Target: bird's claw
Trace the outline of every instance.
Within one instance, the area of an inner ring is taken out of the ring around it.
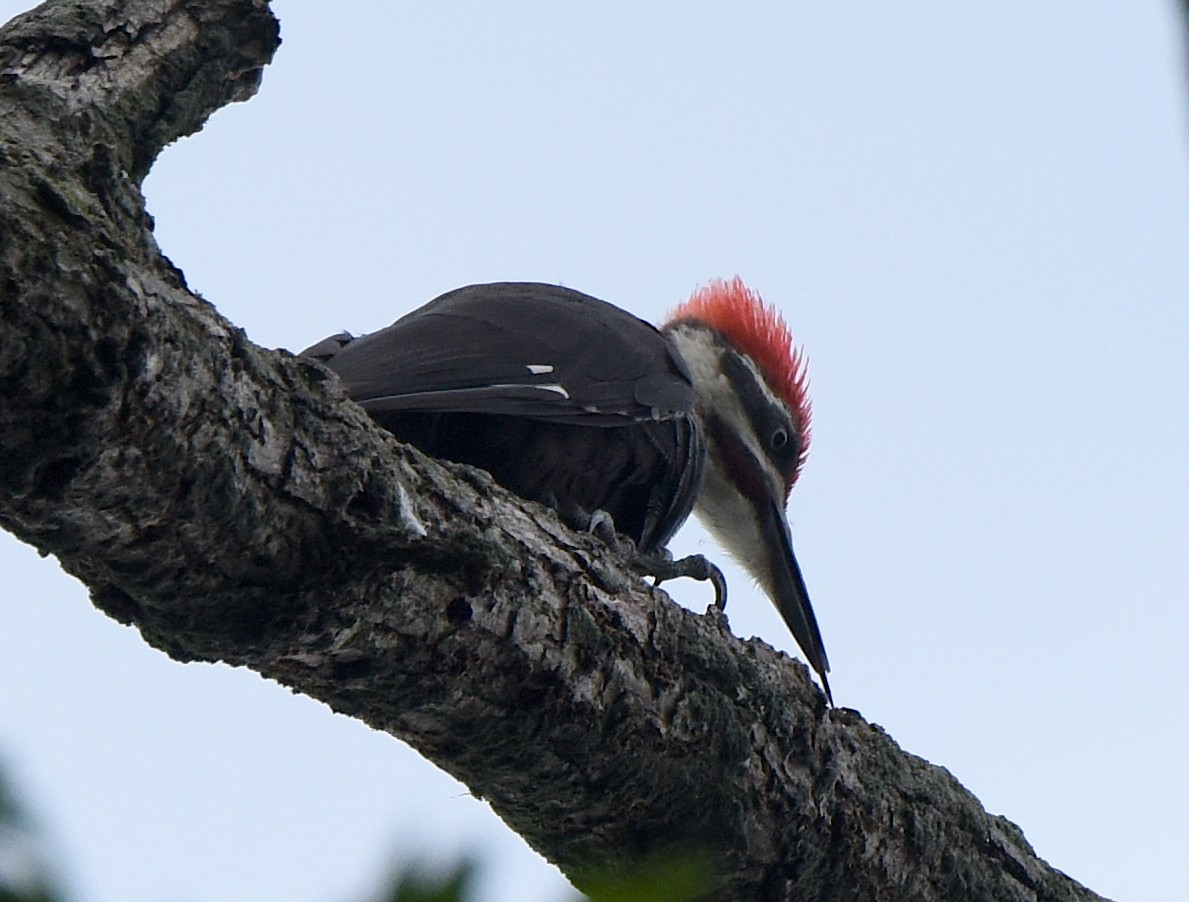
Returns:
[[[622,556],[632,560],[640,556],[634,542],[629,538],[617,532],[613,517],[606,511],[600,509],[595,511],[589,516],[588,531]]]
[[[611,515],[602,510],[596,510],[589,517],[588,530],[606,544],[631,562],[633,568],[643,575],[654,577],[654,585],[659,586],[666,581],[678,578],[688,578],[711,582],[715,590],[715,608],[724,612],[727,598],[727,584],[721,570],[700,554],[690,555],[675,561],[667,549],[662,548],[652,553],[640,553],[632,540],[618,533]]]
[[[696,553],[674,561],[671,557],[661,558],[657,557],[646,562],[650,569],[645,572],[654,577],[657,586],[668,580],[682,577],[711,582],[715,590],[715,598],[714,607],[724,612],[727,599],[727,587],[725,578],[719,568],[702,555]]]

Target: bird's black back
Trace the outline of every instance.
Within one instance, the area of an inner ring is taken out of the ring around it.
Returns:
[[[693,412],[693,390],[683,360],[656,328],[612,305],[570,289],[537,283],[497,283],[471,286],[449,292],[384,329],[357,339],[338,335],[305,351],[339,373],[349,395],[394,435],[430,455],[480,467],[512,492],[553,507],[573,523],[581,523],[598,509],[612,515],[617,529],[647,551],[664,544],[689,514],[701,475],[703,447]]]

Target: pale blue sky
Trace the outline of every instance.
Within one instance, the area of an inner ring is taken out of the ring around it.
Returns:
[[[738,274],[783,310],[811,361],[815,442],[789,510],[796,544],[829,652],[836,700],[884,726],[905,749],[946,767],[991,810],[1018,822],[1041,856],[1104,895],[1126,900],[1182,900],[1189,843],[1189,655],[1189,128],[1179,23],[1171,2],[803,3],[406,4],[277,0],[284,43],[256,99],[218,113],[203,132],[166,151],[145,186],[162,247],[200,292],[261,345],[298,349],[334,330],[373,330],[447,289],[479,280],[534,279],[567,283],[655,320],[705,278]],[[401,744],[242,670],[174,663],[90,607],[83,589],[25,546],[1,535],[0,753],[45,822],[80,902],[361,902],[394,855],[448,861],[468,850],[485,857],[483,902],[563,900],[565,884],[476,799]],[[731,626],[791,652],[795,646],[770,604],[732,569]],[[692,526],[675,548],[722,554]],[[700,609],[708,601],[704,586],[675,585],[677,598]],[[3,20],[25,4],[0,0]]]

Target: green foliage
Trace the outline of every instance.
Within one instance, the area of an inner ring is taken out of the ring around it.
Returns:
[[[17,826],[20,821],[20,811],[6,777],[2,769],[0,769],[0,827],[10,827]]]
[[[0,769],[0,902],[58,902],[60,895],[52,886],[51,880],[37,854],[37,838],[2,769]]]
[[[405,865],[393,879],[391,889],[380,897],[384,902],[464,902],[473,883],[475,868],[472,862],[464,861],[451,870],[429,874],[424,868],[413,865]]]
[[[59,896],[44,888],[33,888],[27,891],[19,891],[0,885],[0,902],[59,902]]]
[[[620,870],[588,876],[582,881],[591,902],[695,902],[709,897],[715,883],[712,861],[708,856],[691,853],[677,853],[651,859]]]
[[[694,853],[671,853],[628,866],[587,873],[580,879],[590,902],[698,902],[707,898],[714,888],[714,868],[710,856]],[[0,902],[61,902],[62,897],[54,888],[47,872],[36,854],[37,838],[25,814],[0,767]],[[414,864],[402,864],[390,879],[387,888],[375,897],[380,902],[463,902],[470,897],[475,884],[476,868],[473,861],[464,860],[452,868],[435,870]]]
[[[589,902],[699,902],[708,898],[714,887],[714,872],[710,857],[691,853],[682,853],[656,857],[624,868],[607,869],[585,875],[582,880]],[[475,881],[476,867],[472,861],[464,861],[452,869],[434,872],[418,866],[406,864],[400,867],[392,881],[390,889],[380,896],[381,902],[465,902]]]

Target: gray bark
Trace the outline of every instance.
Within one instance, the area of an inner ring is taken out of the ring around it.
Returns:
[[[215,108],[251,96],[280,39],[264,0],[59,0],[13,20],[0,35],[0,525],[60,563],[87,586],[94,604],[176,659],[222,661],[247,667],[405,741],[488,800],[512,828],[580,884],[587,870],[673,848],[703,849],[722,864],[721,898],[831,900],[1083,900],[1100,898],[1039,860],[1014,824],[989,814],[945,770],[901,751],[883,731],[846,709],[828,710],[803,666],[759,642],[732,637],[722,617],[690,614],[632,575],[598,541],[566,530],[551,513],[506,495],[482,473],[429,460],[378,430],[322,367],[256,346],[198,296],[156,246],[139,185],[163,145],[199,128]]]

